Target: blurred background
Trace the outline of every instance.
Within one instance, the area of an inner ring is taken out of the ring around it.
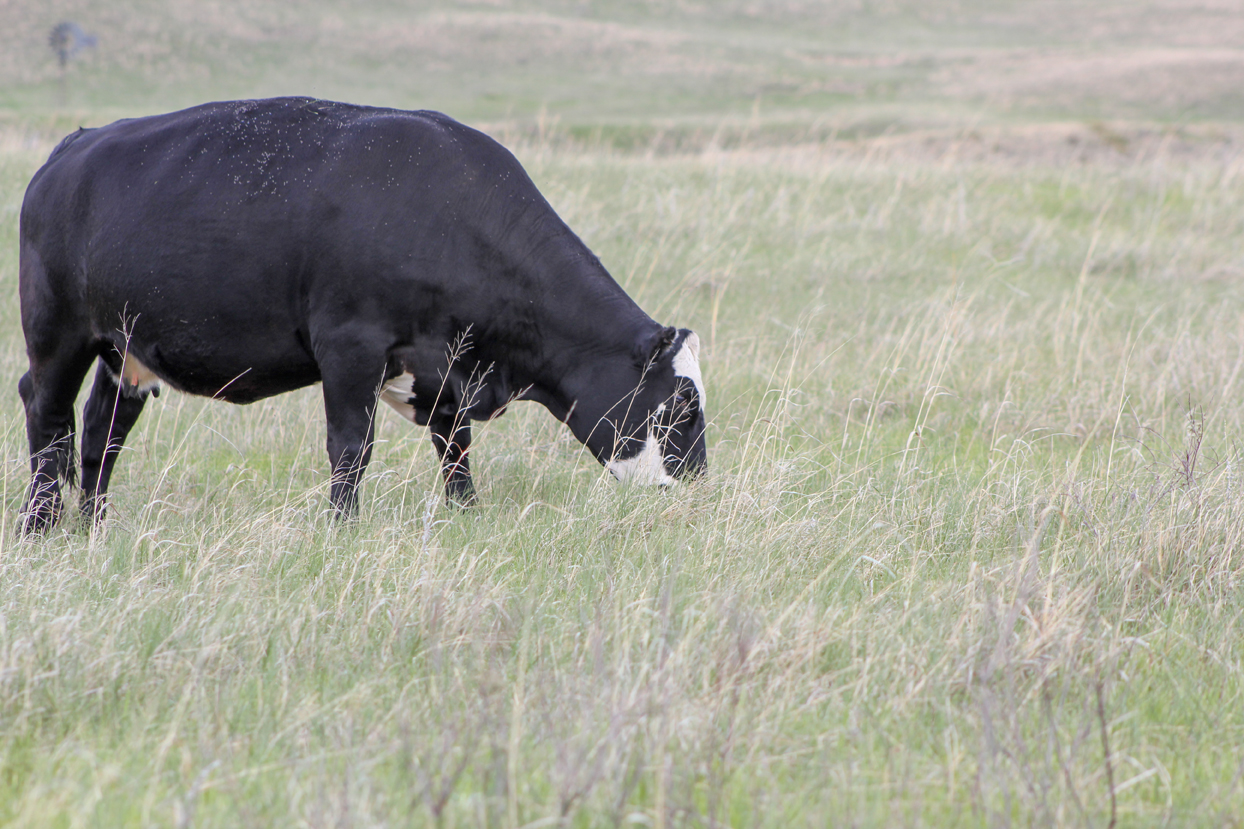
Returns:
[[[467,122],[553,130],[570,137],[658,149],[713,142],[852,139],[883,134],[937,141],[944,130],[978,130],[987,142],[1001,129],[1008,139],[983,151],[1022,153],[1061,148],[1066,130],[1045,134],[1036,125],[1087,124],[1080,142],[1121,153],[1146,133],[1138,124],[1176,125],[1200,141],[1224,141],[1230,136],[1201,129],[1206,122],[1235,125],[1244,113],[1244,17],[1237,2],[1010,0],[488,0],[389,2],[384,0],[257,2],[234,0],[131,0],[107,4],[82,0],[0,0],[0,118],[51,127],[171,110],[211,100],[298,94],[393,107],[439,109]],[[62,66],[49,40],[55,26],[73,22],[95,45],[84,45]]]

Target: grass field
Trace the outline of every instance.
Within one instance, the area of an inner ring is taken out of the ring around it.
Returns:
[[[1028,2],[523,2],[246,5],[132,0],[116,5],[0,1],[0,606],[0,824],[18,826],[1218,826],[1244,823],[1244,252],[1244,32],[1233,4]],[[547,412],[530,404],[478,429],[473,457],[482,505],[466,512],[444,509],[427,435],[382,411],[360,521],[340,526],[327,517],[325,430],[318,388],[239,408],[169,393],[149,405],[117,470],[109,519],[97,532],[69,521],[43,541],[19,541],[14,530],[29,469],[16,380],[26,368],[17,307],[17,215],[25,183],[65,130],[216,98],[296,92],[402,107],[433,106],[489,130],[513,148],[553,204],[652,316],[700,332],[709,405],[710,476],[664,493],[618,487]],[[45,32],[66,17],[99,34],[100,44],[58,77]]]

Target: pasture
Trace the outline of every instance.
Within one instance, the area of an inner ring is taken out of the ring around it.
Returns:
[[[1244,811],[1244,284],[1244,139],[1238,21],[1218,6],[1041,3],[523,2],[251,5],[130,0],[102,12],[85,2],[9,2],[0,9],[0,820],[12,826],[1059,826],[1236,825]],[[337,524],[329,517],[323,407],[318,387],[239,408],[167,391],[148,405],[115,472],[109,520],[96,532],[70,519],[43,541],[20,541],[14,531],[29,472],[17,382],[26,365],[17,307],[17,215],[25,184],[65,131],[215,98],[298,93],[445,112],[494,134],[515,152],[550,201],[652,317],[700,333],[708,398],[710,475],[666,492],[619,487],[548,412],[528,403],[477,429],[472,457],[480,506],[446,509],[427,433],[382,410],[358,522]],[[61,18],[100,35],[60,80],[45,34]]]

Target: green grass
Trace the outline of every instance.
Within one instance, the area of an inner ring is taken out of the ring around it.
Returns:
[[[563,53],[588,67],[577,80],[550,62],[481,61],[430,97],[365,63],[358,44],[330,41],[312,69],[297,20],[338,18],[346,31],[400,32],[424,13],[375,3],[352,13],[309,3],[294,11],[134,3],[109,18],[116,31],[158,33],[166,51],[93,57],[97,87],[75,75],[67,107],[54,104],[55,73],[10,67],[0,97],[0,340],[0,544],[0,824],[19,826],[687,826],[1232,825],[1244,811],[1242,683],[1244,355],[1244,208],[1230,112],[1198,133],[1133,122],[1089,123],[1074,148],[1039,117],[1092,109],[1047,93],[1027,111],[991,110],[968,124],[948,84],[932,102],[869,91],[841,112],[797,101],[753,112],[754,94],[729,78],[783,73],[791,46],[811,41],[838,57],[924,48],[929,78],[970,48],[1010,55],[1082,43],[1064,6],[865,4],[836,16],[815,5],[745,4],[547,3],[425,9],[473,18],[472,44],[534,9],[555,23],[629,26],[652,35],[688,30],[724,70],[688,78],[684,91],[608,73],[621,53]],[[312,91],[355,100],[438,108],[482,122],[511,145],[554,205],[650,314],[701,333],[709,404],[710,476],[665,493],[618,487],[543,409],[525,405],[478,429],[473,459],[481,505],[467,512],[444,509],[427,435],[382,411],[360,521],[340,526],[328,518],[323,413],[317,388],[238,408],[168,393],[148,405],[116,472],[109,521],[94,533],[71,520],[41,542],[18,541],[14,529],[29,471],[16,379],[26,367],[16,307],[17,213],[24,185],[64,129],[211,97],[294,90],[305,68]],[[1156,7],[1087,52],[1152,48],[1174,5]],[[31,29],[88,7],[18,8]],[[1133,105],[1159,121],[1185,111],[1156,95]],[[177,15],[213,23],[212,36],[178,34]],[[1077,20],[1116,20],[1111,6]],[[875,80],[885,61],[854,70]]]

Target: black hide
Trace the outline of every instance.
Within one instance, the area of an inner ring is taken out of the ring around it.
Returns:
[[[408,112],[291,98],[207,104],[177,113],[130,120],[69,135],[33,177],[21,208],[19,297],[31,371],[18,384],[26,408],[33,478],[22,525],[27,532],[47,529],[62,509],[58,480],[74,477],[74,398],[93,361],[101,363],[82,417],[82,511],[97,519],[117,452],[158,381],[188,393],[245,403],[322,381],[335,508],[344,515],[356,509],[358,481],[369,459],[378,389],[387,388],[385,400],[431,431],[451,498],[468,502],[474,495],[467,463],[471,420],[491,418],[513,399],[537,400],[563,421],[603,464],[632,458],[656,434],[665,472],[676,476],[705,467],[704,420],[699,382],[675,374],[674,363],[699,350],[693,333],[659,326],[632,301],[546,202],[513,156],[488,136],[435,112]]]

